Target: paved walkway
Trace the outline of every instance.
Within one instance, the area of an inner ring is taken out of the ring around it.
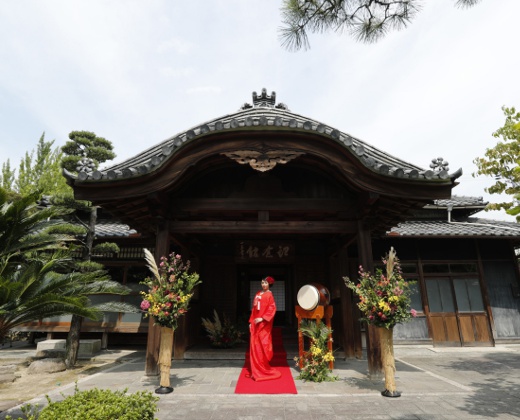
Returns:
[[[195,360],[173,361],[170,380],[175,392],[160,396],[158,419],[208,420],[227,419],[257,420],[366,419],[520,419],[520,345],[504,345],[491,348],[457,348],[443,349],[428,347],[395,347],[397,373],[396,377],[397,387],[402,393],[401,398],[385,398],[379,394],[384,388],[384,380],[368,380],[366,360],[353,360],[337,361],[334,372],[339,378],[338,382],[312,383],[295,380],[298,395],[234,395],[234,388],[243,364],[242,360]],[[144,377],[144,353],[131,351],[107,369],[80,380],[78,384],[80,390],[96,387],[122,390],[128,387],[128,392],[153,391],[158,385],[158,378]],[[61,398],[60,393],[71,395],[75,384],[69,384],[49,394],[53,400]],[[16,417],[20,414],[19,406],[0,414],[0,419],[4,419],[6,413]],[[46,403],[42,395],[30,403]],[[297,376],[297,370],[293,368],[293,377]]]

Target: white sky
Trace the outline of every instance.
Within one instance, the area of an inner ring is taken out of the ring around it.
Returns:
[[[64,145],[71,130],[89,130],[112,141],[118,156],[111,164],[119,162],[173,135],[213,118],[237,111],[244,102],[251,102],[251,91],[277,91],[277,100],[288,105],[291,111],[323,122],[416,165],[427,168],[432,158],[442,157],[450,162],[450,173],[462,167],[464,174],[453,194],[480,196],[491,201],[500,199],[484,193],[484,187],[492,185],[492,178],[473,178],[473,159],[497,143],[491,134],[505,122],[501,106],[520,108],[520,22],[520,0],[486,0],[471,9],[454,8],[455,0],[424,0],[422,11],[407,29],[393,33],[374,45],[357,43],[345,34],[310,35],[310,51],[288,52],[281,47],[277,33],[281,23],[278,0],[195,0],[176,2],[169,0],[85,0],[3,1],[0,8],[0,163],[10,159],[12,167],[17,167],[24,153],[34,148],[42,132],[57,145]],[[479,216],[514,221],[512,217],[499,212],[488,212]]]

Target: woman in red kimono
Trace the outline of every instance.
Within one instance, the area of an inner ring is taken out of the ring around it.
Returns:
[[[268,380],[277,379],[282,375],[279,371],[270,366],[270,362],[273,356],[272,336],[271,334],[276,311],[276,307],[273,295],[269,288],[274,282],[273,277],[266,277],[261,282],[262,290],[257,293],[254,299],[251,315],[249,320],[250,326],[250,374],[249,376],[256,381],[263,381]]]

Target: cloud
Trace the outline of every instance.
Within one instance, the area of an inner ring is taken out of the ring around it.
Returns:
[[[191,95],[194,94],[202,94],[200,93],[206,94],[204,93],[218,94],[222,92],[222,88],[217,86],[199,86],[195,87],[186,89],[186,93]]]
[[[160,43],[157,48],[158,53],[162,54],[173,51],[180,54],[186,54],[191,51],[193,47],[192,43],[182,39],[177,38],[173,38],[166,41]]]

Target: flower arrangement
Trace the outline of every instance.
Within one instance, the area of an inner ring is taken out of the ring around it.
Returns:
[[[213,347],[222,348],[231,348],[245,341],[241,338],[245,334],[232,324],[227,316],[224,313],[223,321],[221,321],[216,310],[214,310],[214,321],[202,317],[202,323],[207,333]]]
[[[154,256],[149,250],[144,249],[145,257],[148,267],[153,275],[140,282],[148,287],[148,291],[142,291],[143,300],[140,306],[142,310],[146,312],[146,316],[151,316],[155,319],[155,324],[176,330],[179,318],[188,311],[189,303],[193,295],[193,290],[200,282],[198,273],[190,273],[190,261],[184,262],[179,254],[172,253],[167,257],[165,256],[161,257],[159,267],[157,267]]]
[[[386,268],[386,273],[381,269],[377,269],[374,276],[369,272],[364,271],[362,266],[359,267],[359,283],[355,284],[348,277],[344,277],[345,284],[359,296],[358,306],[363,315],[362,319],[372,325],[389,329],[394,327],[398,323],[406,321],[413,317],[417,314],[414,309],[410,309],[411,300],[410,296],[411,292],[410,286],[415,282],[408,282],[403,278],[399,260],[396,255],[394,248],[392,247],[389,253],[382,261]]]
[[[301,357],[295,357],[296,367],[300,367],[300,373],[297,379],[314,382],[333,381],[337,380],[337,377],[332,375],[332,371],[329,368],[329,363],[335,360],[332,352],[328,349],[327,342],[332,331],[327,325],[311,320],[303,320],[301,322],[299,331],[306,337],[310,338],[310,347],[308,351],[304,352]]]

